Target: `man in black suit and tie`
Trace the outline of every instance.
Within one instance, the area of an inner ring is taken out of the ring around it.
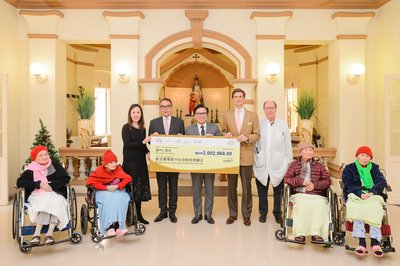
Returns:
[[[160,214],[155,218],[154,222],[158,222],[168,217],[167,210],[169,213],[170,222],[176,223],[177,221],[176,213],[178,196],[177,194],[178,190],[178,177],[179,173],[175,172],[174,173],[164,172],[156,172],[157,179]],[[150,121],[149,130],[149,135],[159,136],[160,134],[171,135],[185,134],[184,123],[182,119],[175,117],[171,115],[172,109],[172,101],[168,98],[164,98],[160,100],[159,105],[162,116],[154,119]],[[167,208],[167,183],[169,188],[169,205]]]
[[[201,190],[203,181],[204,179],[205,192],[204,219],[210,224],[216,223],[212,217],[212,213],[214,198],[214,186],[215,174],[209,173],[191,173],[193,192],[193,202],[194,212],[195,216],[190,223],[195,224],[202,220],[202,201]],[[186,135],[215,136],[220,136],[221,134],[219,129],[217,125],[208,123],[207,121],[208,117],[208,108],[201,104],[195,107],[194,112],[197,123],[190,126],[186,129]]]

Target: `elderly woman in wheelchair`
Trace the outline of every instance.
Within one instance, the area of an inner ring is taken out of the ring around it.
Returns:
[[[48,149],[44,146],[36,146],[31,150],[30,157],[32,161],[17,180],[17,188],[25,188],[25,194],[27,198],[27,205],[29,216],[31,221],[36,224],[35,230],[30,245],[33,246],[41,245],[41,232],[44,225],[48,225],[48,229],[44,240],[44,244],[49,245],[54,244],[53,232],[56,227],[60,230],[64,229],[69,222],[67,195],[67,185],[70,181],[70,177],[62,166],[57,162],[51,160],[48,153]]]
[[[294,242],[304,244],[306,236],[311,235],[312,243],[321,244],[327,244],[329,236],[330,208],[327,197],[327,190],[331,184],[330,176],[325,167],[321,164],[313,159],[314,147],[311,143],[302,142],[298,144],[299,158],[291,163],[284,177],[284,182],[290,186],[292,195],[289,200],[293,206],[293,210],[292,214],[293,220],[293,230]]]
[[[374,155],[368,146],[362,146],[357,149],[356,154],[356,161],[346,166],[341,177],[344,185],[344,196],[346,203],[346,220],[353,222],[353,237],[359,240],[358,246],[354,251],[357,256],[364,256],[366,253],[366,231],[365,224],[369,224],[369,234],[371,241],[371,252],[377,257],[383,257],[383,252],[380,243],[382,236],[381,230],[382,220],[384,216],[384,209],[385,201],[381,195],[386,187],[387,183],[377,164],[370,162]]]
[[[104,153],[102,160],[102,165],[95,169],[88,178],[86,184],[93,187],[96,191],[95,199],[98,210],[99,223],[100,227],[100,232],[107,237],[121,236],[126,234],[128,231],[125,223],[130,199],[130,195],[126,191],[125,187],[132,181],[131,177],[123,171],[121,166],[117,164],[118,159],[114,153],[109,150]]]

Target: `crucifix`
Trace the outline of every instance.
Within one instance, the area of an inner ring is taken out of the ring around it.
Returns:
[[[201,57],[196,54],[192,57],[195,59],[196,62],[198,58],[199,59]]]

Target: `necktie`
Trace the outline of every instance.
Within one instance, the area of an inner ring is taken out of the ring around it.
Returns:
[[[201,125],[201,133],[200,133],[203,137],[205,134],[204,125]]]
[[[236,113],[236,117],[235,115],[237,130],[239,134],[240,132],[241,126],[240,111],[241,110],[237,110]]]
[[[165,124],[164,128],[165,130],[165,134],[168,135],[169,133],[169,118],[165,118]]]

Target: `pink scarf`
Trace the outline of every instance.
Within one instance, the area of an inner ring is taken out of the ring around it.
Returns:
[[[49,162],[44,165],[42,165],[36,162],[37,161],[33,161],[27,166],[27,170],[29,170],[33,171],[33,178],[36,183],[38,181],[47,183],[48,181],[46,175],[47,175],[47,171],[51,164],[52,163],[50,159]],[[44,190],[40,188],[41,189],[35,189],[35,191],[36,193],[45,192]]]

